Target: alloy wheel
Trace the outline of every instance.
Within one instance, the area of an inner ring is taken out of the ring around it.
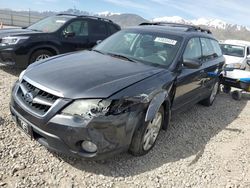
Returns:
[[[154,144],[156,140],[162,125],[163,117],[161,113],[159,112],[158,111],[154,119],[149,123],[144,135],[143,140],[143,147],[144,151],[146,151],[150,149]]]

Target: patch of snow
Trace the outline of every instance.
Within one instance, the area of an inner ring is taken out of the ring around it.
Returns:
[[[121,15],[121,13],[115,13],[107,11],[102,12],[96,14],[99,16],[105,16],[106,17],[116,15]]]
[[[200,18],[192,20],[183,19],[183,18],[179,16],[175,16],[169,17],[165,16],[167,17],[163,17],[155,18],[151,21],[156,22],[165,22],[178,23],[185,24],[198,25],[202,25],[219,29],[228,29],[226,28],[235,26],[238,29],[236,30],[240,30],[244,28],[243,26],[235,24],[236,25],[230,24],[222,20],[218,19],[214,19]],[[250,32],[250,28],[246,28],[249,30]]]

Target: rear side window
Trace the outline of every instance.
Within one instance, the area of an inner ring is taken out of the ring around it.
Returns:
[[[214,51],[217,55],[218,57],[222,56],[222,51],[219,44],[216,40],[211,40],[213,47]]]
[[[107,34],[106,26],[105,22],[99,21],[95,21],[94,19],[91,23],[91,34],[97,36],[106,36]]]
[[[116,25],[110,24],[108,26],[110,33],[111,34],[113,34],[117,32],[118,31],[120,30],[115,26]]]
[[[183,59],[190,59],[199,60],[201,58],[202,54],[201,46],[200,41],[200,39],[198,38],[193,38],[191,39],[190,39],[186,47],[183,57]]]
[[[213,47],[211,40],[207,38],[201,38],[202,49],[202,53],[203,57],[207,57],[211,56],[215,53]]]
[[[202,50],[203,60],[205,61],[217,58],[218,57],[222,56],[222,52],[220,46],[216,40],[205,38],[201,38]]]
[[[77,36],[88,36],[88,23],[87,21],[77,20],[78,21],[74,21],[67,26],[64,30],[63,33],[74,33],[76,37]]]

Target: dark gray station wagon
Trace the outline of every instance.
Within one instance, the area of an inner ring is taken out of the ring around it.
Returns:
[[[156,142],[161,129],[167,130],[170,121],[171,115],[198,102],[207,106],[213,105],[219,86],[219,77],[225,61],[218,43],[209,30],[187,25],[163,23],[144,23],[139,26],[122,30],[113,35],[105,40],[90,51],[78,52],[54,57],[32,64],[22,73],[13,88],[10,109],[12,115],[18,126],[30,137],[52,150],[85,158],[93,158],[106,157],[117,152],[128,151],[136,156],[143,155],[150,151]]]

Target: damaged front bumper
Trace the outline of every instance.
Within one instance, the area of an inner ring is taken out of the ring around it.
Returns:
[[[12,115],[17,124],[21,121],[26,123],[29,126],[31,137],[50,150],[66,154],[66,155],[82,157],[88,159],[94,158],[95,159],[105,158],[111,155],[127,150],[129,146],[135,129],[142,121],[145,115],[141,109],[133,110],[116,115],[99,116],[87,121],[77,117],[56,113],[53,117],[48,120],[42,119],[37,120],[34,116],[28,113],[12,98],[10,109]],[[97,146],[97,152],[92,153],[84,151],[81,146],[82,141],[90,141]]]

